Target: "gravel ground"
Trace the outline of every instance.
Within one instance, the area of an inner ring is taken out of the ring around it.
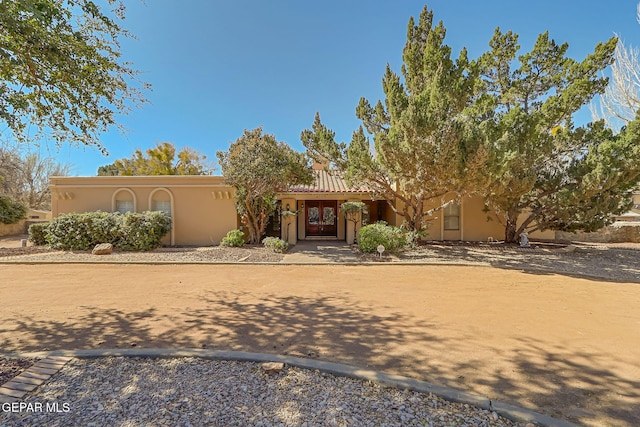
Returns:
[[[523,248],[513,245],[478,243],[449,243],[433,242],[396,255],[379,257],[375,255],[361,255],[363,260],[373,262],[392,262],[479,265],[541,271],[564,274],[586,276],[616,281],[640,282],[640,243],[616,244],[574,244],[570,246],[558,245],[535,245],[530,248]]]
[[[478,243],[451,243],[433,242],[397,255],[386,255],[382,257],[371,254],[359,254],[363,262],[391,262],[480,265],[552,272],[564,274],[587,276],[617,281],[640,282],[640,243],[616,244],[575,244],[568,247],[561,245],[535,245],[531,248],[523,248],[513,245]],[[251,263],[260,262],[278,263],[285,259],[284,255],[272,252],[259,245],[248,245],[240,248],[228,247],[190,247],[162,248],[148,252],[122,252],[116,251],[110,255],[99,256],[93,255],[88,251],[54,251],[39,247],[15,248],[0,248],[0,263],[18,262],[90,262],[94,263],[161,262],[199,262],[206,263],[229,262]],[[353,250],[357,253],[357,249],[354,245]]]
[[[160,360],[107,359],[75,360],[25,401],[69,403],[71,409],[65,413],[44,412],[15,414],[0,413],[0,426],[29,425],[197,425],[360,425],[429,425],[508,426],[516,424],[476,408],[447,402],[433,396],[382,388],[374,384],[290,368],[273,378],[262,373],[256,365],[232,362],[215,362],[190,359]],[[591,276],[616,281],[640,282],[640,244],[578,244],[570,246],[539,245],[532,248],[491,244],[461,244],[434,242],[394,256],[359,255],[364,262],[391,262],[486,265]],[[280,262],[284,258],[258,245],[240,248],[207,247],[197,248],[163,248],[146,253],[116,252],[108,256],[98,257],[88,252],[52,251],[42,247],[0,248],[0,262],[212,262]],[[0,385],[35,361],[27,359],[0,359]]]
[[[112,254],[99,256],[91,254],[91,251],[58,251],[40,247],[12,248],[0,248],[0,261],[5,262],[86,262],[98,263],[157,262],[245,262],[249,263],[260,262],[280,262],[283,258],[283,254],[275,253],[259,245],[249,245],[242,247],[187,247],[161,248],[147,252],[114,251]]]
[[[18,413],[0,412],[0,425],[23,426],[41,425],[54,426],[82,425],[87,426],[116,425],[126,427],[149,425],[160,426],[235,426],[447,426],[523,426],[491,412],[443,400],[433,395],[382,387],[374,383],[323,374],[319,372],[287,367],[277,375],[266,374],[256,363],[221,361],[210,361],[191,358],[171,359],[147,359],[104,358],[89,360],[73,360],[24,401],[36,409],[39,402],[44,410]],[[46,411],[46,404],[57,403],[59,412]]]
[[[35,363],[39,359],[23,358],[8,358],[0,357],[0,386],[25,370]]]

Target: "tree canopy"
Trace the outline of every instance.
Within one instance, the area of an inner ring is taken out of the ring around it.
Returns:
[[[146,150],[146,154],[139,150],[135,151],[131,158],[125,158],[117,160],[112,164],[101,166],[98,170],[98,176],[112,176],[116,175],[129,176],[162,175],[210,175],[213,170],[206,160],[206,156],[191,148],[187,147],[178,152],[176,157],[176,147],[171,143],[167,142],[163,142],[156,145],[156,147]]]
[[[451,58],[451,49],[444,44],[445,30],[442,23],[433,26],[433,13],[424,7],[417,24],[410,18],[400,77],[387,66],[383,79],[384,102],[378,101],[374,106],[362,98],[355,112],[364,124],[354,133],[350,144],[334,142],[334,133],[321,122],[318,113],[311,129],[302,132],[301,139],[311,156],[318,160],[328,159],[334,168],[344,171],[348,182],[369,185],[381,197],[387,200],[394,211],[404,217],[407,229],[421,230],[429,216],[455,196],[476,195],[485,198],[487,208],[495,212],[505,227],[505,242],[516,242],[520,233],[549,229],[590,231],[599,228],[630,206],[630,190],[638,181],[640,174],[639,124],[632,120],[617,136],[601,122],[576,127],[573,115],[606,89],[608,81],[601,73],[612,61],[617,39],[613,38],[597,46],[582,62],[567,57],[568,43],[557,44],[547,32],[540,34],[531,51],[521,54],[517,34],[496,29],[488,50],[476,60],[469,60],[464,48],[456,60]],[[374,151],[366,134],[373,135]]]
[[[505,241],[514,243],[522,232],[547,229],[580,230],[591,231],[604,225],[607,218],[627,208],[629,201],[628,190],[640,171],[638,152],[631,141],[636,135],[635,125],[616,138],[601,122],[577,127],[573,124],[573,115],[597,94],[605,90],[607,79],[600,76],[601,71],[611,63],[617,40],[613,38],[596,46],[593,52],[580,62],[566,56],[568,43],[558,44],[545,33],[541,34],[530,52],[517,56],[519,49],[517,34],[496,30],[488,51],[473,64],[479,69],[482,79],[472,113],[488,154],[484,173],[489,183],[482,191],[489,207],[495,211],[505,226]]]
[[[59,144],[66,142],[97,147],[106,152],[99,139],[99,135],[117,124],[117,116],[144,102],[143,92],[149,86],[137,79],[138,73],[130,64],[121,59],[120,38],[132,36],[120,26],[124,15],[124,4],[118,0],[108,0],[110,11],[104,11],[95,2],[88,0],[2,0],[0,4],[0,121],[4,122],[14,138],[21,142],[43,138],[52,140]]]
[[[313,180],[313,174],[306,156],[293,150],[284,142],[278,142],[273,135],[262,133],[262,127],[251,130],[245,130],[242,136],[230,146],[228,151],[218,151],[217,156],[226,182],[236,188],[235,196],[237,209],[243,223],[247,227],[250,243],[258,243],[264,234],[270,217],[276,209],[276,193],[287,189],[293,184],[310,184]]]
[[[69,174],[70,166],[58,163],[51,157],[44,158],[37,153],[28,153],[21,156],[16,149],[0,148],[0,192],[20,204],[33,209],[43,209],[47,210],[51,208],[51,193],[49,187],[49,176],[64,176]]]
[[[361,99],[356,111],[364,126],[355,131],[350,144],[334,142],[334,133],[322,124],[317,113],[311,130],[302,131],[301,141],[313,157],[329,159],[336,168],[344,171],[346,180],[350,183],[366,184],[387,201],[392,209],[403,216],[406,227],[413,230],[423,230],[426,218],[434,212],[426,207],[431,205],[439,210],[447,201],[444,196],[451,193],[455,197],[465,191],[479,172],[483,157],[476,141],[470,136],[464,112],[472,100],[476,76],[470,68],[466,50],[462,50],[457,59],[451,59],[451,48],[444,43],[446,31],[442,22],[434,26],[432,13],[425,6],[416,25],[412,17],[408,23],[407,40],[403,52],[402,77],[393,72],[388,64],[382,81],[385,98],[384,105],[380,100],[373,107],[365,98]],[[373,136],[375,151],[372,151],[364,129]]]

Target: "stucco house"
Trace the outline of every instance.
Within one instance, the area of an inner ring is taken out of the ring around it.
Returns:
[[[95,176],[91,177],[52,177],[49,182],[52,195],[52,212],[54,217],[64,213],[98,211],[140,212],[150,210],[163,210],[172,217],[172,228],[170,234],[163,240],[166,245],[207,245],[218,244],[228,231],[242,226],[235,207],[234,188],[225,184],[222,176]],[[396,215],[384,200],[375,200],[365,187],[349,188],[339,174],[329,173],[320,165],[315,164],[314,169],[314,184],[293,186],[278,195],[279,209],[270,222],[269,234],[278,236],[292,244],[299,240],[330,239],[352,241],[355,234],[353,222],[347,220],[338,207],[345,201],[362,201],[368,206],[359,226],[381,220],[393,225],[401,225],[402,217]],[[484,206],[482,198],[466,197],[458,204],[449,204],[446,209],[438,211],[430,221],[428,239],[435,240],[485,241],[489,239],[501,240],[505,230],[496,217],[483,211]],[[530,237],[554,239],[554,232],[537,233]],[[282,211],[295,211],[298,215],[281,215]]]

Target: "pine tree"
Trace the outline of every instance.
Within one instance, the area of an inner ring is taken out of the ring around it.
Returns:
[[[384,198],[393,210],[404,217],[404,225],[410,230],[423,230],[427,216],[434,212],[426,208],[430,203],[438,209],[443,206],[443,198],[447,193],[461,194],[467,191],[472,176],[476,176],[483,157],[468,129],[468,121],[464,112],[471,102],[476,76],[470,68],[465,49],[456,60],[451,59],[451,48],[444,43],[446,31],[442,23],[433,26],[433,13],[424,7],[417,24],[412,17],[408,25],[407,40],[403,53],[402,77],[393,72],[388,64],[383,78],[384,102],[378,101],[373,108],[365,98],[361,99],[356,111],[368,133],[373,135],[375,151],[371,150],[369,141],[362,126],[355,132],[349,145],[334,142],[334,133],[322,124],[317,113],[312,129],[303,131],[300,139],[313,157],[329,159],[336,168],[346,172],[345,177],[349,183],[366,184],[380,197]]]
[[[474,66],[480,70],[482,79],[472,112],[488,155],[485,169],[488,183],[484,191],[489,207],[498,213],[505,226],[505,242],[516,242],[520,233],[546,229],[591,230],[604,224],[611,214],[618,213],[628,206],[627,194],[630,183],[636,179],[640,160],[631,140],[635,137],[635,126],[616,137],[600,123],[579,127],[574,126],[573,115],[606,87],[607,79],[599,76],[601,71],[611,63],[616,43],[615,37],[599,45],[581,63],[567,57],[568,43],[558,44],[545,33],[541,34],[530,52],[517,57],[517,68],[513,68],[518,50],[517,35],[497,29],[490,43],[491,50],[480,57]],[[615,165],[621,169],[606,170],[605,165]]]

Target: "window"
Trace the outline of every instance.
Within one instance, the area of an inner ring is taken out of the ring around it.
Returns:
[[[444,230],[460,230],[460,206],[456,203],[449,203],[444,209]]]
[[[152,210],[155,211],[161,211],[165,212],[170,218],[172,216],[171,207],[171,201],[167,201],[153,200],[152,205]]]
[[[124,214],[128,212],[134,212],[134,205],[133,200],[116,200],[116,209],[114,209],[122,214]]]

